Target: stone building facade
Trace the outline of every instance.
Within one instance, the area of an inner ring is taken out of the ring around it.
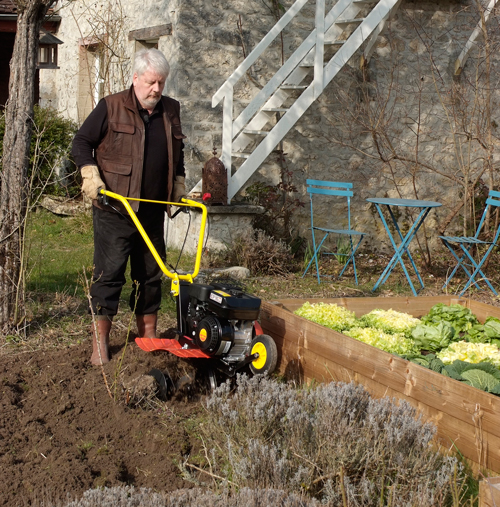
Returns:
[[[426,223],[426,233],[431,245],[436,244],[437,230],[454,233],[462,227],[461,213],[472,214],[464,191],[474,183],[478,189],[498,186],[498,67],[499,26],[495,11],[486,26],[488,36],[477,40],[460,75],[455,75],[455,63],[481,16],[472,0],[402,0],[397,13],[386,25],[368,65],[360,69],[358,55],[350,61],[292,129],[280,147],[285,157],[272,154],[246,184],[262,181],[276,186],[284,169],[297,189],[295,195],[307,205],[296,210],[293,218],[294,230],[308,239],[309,216],[305,186],[306,178],[353,182],[355,195],[352,207],[356,227],[371,233],[364,246],[376,250],[388,248],[381,222],[365,199],[375,196],[418,198],[442,202],[443,206],[431,214]],[[172,65],[165,92],[181,102],[183,127],[186,138],[187,185],[193,187],[201,177],[203,163],[211,157],[214,146],[221,150],[222,106],[212,107],[212,96],[275,23],[274,2],[259,0],[112,0],[106,2],[79,0],[67,3],[60,10],[61,22],[56,36],[65,43],[59,48],[59,70],[39,72],[41,104],[53,107],[81,123],[101,96],[129,86],[132,57],[138,48],[155,46],[164,52]],[[254,66],[235,92],[235,110],[242,108],[314,27],[314,0]],[[344,209],[324,205],[325,224]],[[404,212],[399,218],[403,229],[410,219]],[[294,2],[281,0],[287,9]]]

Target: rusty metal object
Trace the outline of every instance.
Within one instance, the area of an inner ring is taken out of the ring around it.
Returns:
[[[214,156],[205,163],[202,170],[202,195],[209,194],[212,196],[204,202],[211,205],[216,204],[227,205],[227,171],[224,165],[217,156],[217,152],[214,146],[213,152]]]

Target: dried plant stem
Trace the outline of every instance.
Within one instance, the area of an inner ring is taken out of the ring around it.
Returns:
[[[218,479],[227,482],[232,485],[237,486],[235,483],[225,478],[215,474],[211,472],[209,472],[195,465],[189,463],[185,463],[185,466],[187,466],[200,472],[210,476],[216,479]]]
[[[344,467],[342,466],[339,473],[339,479],[342,497],[342,503],[343,507],[348,507],[348,503],[345,489],[344,480]]]
[[[122,369],[123,362],[129,341],[131,327],[135,313],[136,308],[139,295],[139,284],[136,280],[137,289],[135,293],[134,307],[130,318],[128,324],[125,342],[122,352],[115,371],[114,388],[114,398],[116,402],[116,394],[118,383],[118,379]]]
[[[210,461],[208,450],[205,441],[202,436],[200,436],[202,443],[203,448],[205,456],[205,460],[206,459],[209,466],[210,472],[210,473],[214,473],[212,471],[213,469],[211,459]],[[214,478],[214,484],[215,482],[215,476]]]
[[[92,325],[96,338],[97,343],[97,347],[100,361],[100,365],[101,371],[107,392],[111,399],[114,399],[112,394],[108,383],[106,374],[104,370],[102,358],[101,354],[100,341],[101,338],[98,332],[97,322],[93,308],[91,302],[90,287],[91,285],[86,275],[85,265],[83,268],[83,277],[85,285],[85,289],[86,295],[91,313]]]

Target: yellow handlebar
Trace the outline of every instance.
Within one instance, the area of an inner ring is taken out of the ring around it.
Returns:
[[[120,195],[107,190],[101,189],[100,194],[104,195],[117,200],[123,204],[161,269],[166,276],[172,279],[171,288],[171,293],[176,297],[179,293],[180,280],[185,280],[192,283],[194,278],[198,275],[201,263],[203,244],[207,215],[207,210],[205,205],[196,201],[182,198],[182,201],[177,203],[133,198],[126,198]],[[169,271],[151,241],[128,201],[137,201],[188,207],[193,207],[200,208],[202,212],[201,222],[194,268],[193,272],[182,275]]]

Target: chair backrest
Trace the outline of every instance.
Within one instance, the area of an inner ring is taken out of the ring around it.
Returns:
[[[311,227],[314,227],[314,221],[313,217],[314,213],[313,208],[313,195],[320,195],[340,197],[345,197],[347,200],[347,209],[348,228],[351,229],[351,215],[350,211],[351,197],[354,195],[352,190],[353,184],[351,183],[308,179],[306,180],[307,190],[310,196],[311,216]]]
[[[489,210],[494,207],[496,208],[500,207],[500,192],[498,191],[490,190],[482,216],[474,237],[477,239],[483,227],[485,221],[488,215]],[[500,234],[500,223],[496,231],[493,239],[492,240],[493,243],[496,243]]]

